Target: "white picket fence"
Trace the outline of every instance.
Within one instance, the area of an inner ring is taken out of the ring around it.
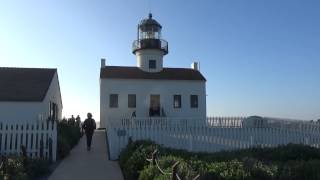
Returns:
[[[56,161],[57,147],[57,123],[53,121],[45,121],[23,122],[8,122],[0,121],[0,155],[5,155],[22,154],[21,148],[23,145],[26,149],[27,157],[35,158],[35,157],[39,158],[43,158],[49,160]]]
[[[129,137],[133,140],[151,140],[157,143],[171,148],[180,149],[196,152],[215,152],[225,150],[243,149],[257,146],[266,147],[271,147],[291,143],[300,144],[304,144],[320,148],[320,125],[313,123],[301,121],[275,119],[273,118],[266,118],[262,121],[256,120],[253,122],[247,122],[245,117],[212,117],[205,120],[182,118],[177,119],[171,118],[135,118],[115,119],[108,123],[107,130],[107,134],[110,159],[114,160],[118,158],[120,151],[127,145]]]

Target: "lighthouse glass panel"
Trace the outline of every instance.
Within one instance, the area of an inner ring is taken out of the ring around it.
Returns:
[[[161,34],[160,31],[152,29],[147,30],[149,31],[144,31],[140,30],[140,34],[139,32],[140,39],[159,39],[161,38],[160,35]]]

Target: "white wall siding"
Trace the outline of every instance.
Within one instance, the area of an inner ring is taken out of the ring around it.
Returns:
[[[62,102],[61,93],[59,84],[58,75],[56,72],[52,80],[52,81],[48,90],[45,98],[43,102],[43,108],[42,112],[46,113],[44,117],[48,117],[49,115],[49,106],[50,102],[57,104],[58,108],[58,120],[61,120],[62,118],[62,107],[63,109]]]
[[[206,96],[205,83],[204,81],[172,80],[140,80],[110,79],[100,79],[100,119],[102,127],[106,127],[110,119],[127,117],[131,117],[132,112],[136,111],[136,117],[149,117],[150,94],[159,94],[161,107],[163,108],[167,117],[192,117],[206,119]],[[109,108],[109,94],[118,94],[118,100],[119,108]],[[182,108],[173,108],[173,95],[181,95],[182,104]],[[136,108],[128,108],[128,94],[136,94]],[[190,95],[198,95],[198,108],[191,108],[190,103]]]
[[[41,102],[0,102],[0,121],[16,122],[27,121],[34,121],[39,119],[39,115],[44,113],[43,107],[43,103]]]
[[[148,49],[143,49],[145,50],[140,50],[136,52],[137,63],[137,67],[138,67],[142,70],[148,72],[160,72],[163,68],[163,59],[164,53],[163,51]],[[149,60],[155,60],[156,62],[156,68],[154,69],[149,69]]]

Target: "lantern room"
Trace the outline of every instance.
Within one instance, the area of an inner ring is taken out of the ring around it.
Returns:
[[[152,14],[150,12],[148,18],[144,19],[139,23],[137,31],[137,38],[138,39],[133,42],[133,48],[132,50],[135,55],[137,50],[138,51],[144,49],[154,49],[162,51],[166,54],[168,53],[168,44],[166,40],[161,39],[161,31],[162,27],[156,20],[152,18]]]

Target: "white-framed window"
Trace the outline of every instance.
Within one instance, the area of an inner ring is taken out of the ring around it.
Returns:
[[[198,95],[190,95],[190,104],[191,108],[198,108]]]
[[[58,116],[58,107],[56,103],[50,101],[49,106],[49,119],[52,120],[57,120]]]
[[[156,60],[149,60],[149,69],[156,69]]]
[[[128,94],[128,108],[136,108],[136,94]]]
[[[109,107],[112,108],[118,108],[118,94],[110,94],[109,99]]]
[[[173,107],[176,108],[181,108],[181,95],[174,95],[173,98]]]

